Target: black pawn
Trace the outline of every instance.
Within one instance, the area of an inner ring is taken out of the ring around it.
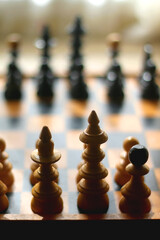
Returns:
[[[152,51],[153,53],[152,45],[150,44],[145,44],[144,47],[144,57],[142,71],[139,77],[139,79],[140,81],[142,77],[144,72],[148,71],[149,70],[151,65],[154,65],[152,58]]]
[[[130,180],[121,188],[121,191],[122,197],[119,203],[119,207],[122,212],[124,213],[138,215],[139,216],[147,213],[150,212],[151,208],[151,203],[149,199],[151,192],[150,188],[145,184],[144,179],[144,175],[148,174],[149,170],[149,168],[145,163],[147,162],[149,153],[148,154],[148,150],[142,145],[138,144],[132,147],[129,152],[129,159],[131,163],[127,165],[126,170],[131,176]]]
[[[140,81],[141,93],[141,97],[144,99],[153,100],[157,101],[159,98],[160,97],[159,88],[156,82],[156,67],[153,63],[152,61],[148,60],[147,65],[147,70],[143,73],[141,78]]]
[[[51,101],[54,96],[53,86],[53,82],[51,78],[48,74],[48,71],[43,71],[39,77],[38,80],[37,95],[39,98],[40,99],[44,101]]]
[[[135,145],[130,149],[129,154],[129,159],[132,164],[137,167],[139,167],[143,165],[147,162],[149,154],[147,149],[142,145],[141,144],[137,144]]]
[[[70,77],[71,86],[70,87],[70,94],[71,98],[79,100],[86,100],[88,97],[88,88],[85,82],[84,81],[83,69],[83,65],[81,64],[80,64],[77,71],[73,72],[71,76]]]
[[[7,81],[4,92],[4,96],[6,99],[7,100],[20,100],[22,96],[21,87],[21,82],[19,78],[18,79],[14,71],[12,73],[12,71],[8,74],[7,79]]]
[[[106,77],[107,83],[107,94],[108,98],[111,102],[115,102],[120,103],[123,101],[124,97],[124,79],[121,70],[120,65],[115,61],[114,61],[108,72]]]

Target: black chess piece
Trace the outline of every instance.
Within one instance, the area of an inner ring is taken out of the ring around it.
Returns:
[[[85,30],[82,24],[82,18],[78,16],[78,17],[75,18],[73,25],[69,27],[68,32],[71,36],[71,48],[70,61],[70,65],[68,73],[69,80],[72,74],[76,69],[78,65],[83,64],[82,46],[82,37],[85,33]]]
[[[52,36],[51,38],[51,34],[50,31],[49,26],[45,25],[44,27],[43,25],[41,37],[37,40],[36,40],[35,44],[37,48],[42,50],[41,55],[43,60],[44,57],[45,58],[49,61],[50,57],[50,48],[54,46],[55,42],[53,38]]]
[[[35,78],[39,81],[39,79],[43,78],[44,74],[46,77],[48,74],[48,79],[54,80],[55,78],[54,73],[49,64],[50,58],[51,57],[50,52],[51,47],[55,46],[54,45],[54,40],[51,36],[49,28],[49,26],[44,26],[42,29],[42,33],[41,37],[37,40],[35,44],[37,48],[41,50],[41,63],[39,71]]]
[[[107,88],[107,95],[108,99],[112,102],[120,103],[121,104],[124,98],[124,83],[125,79],[119,62],[118,61],[119,49],[121,38],[120,34],[118,33],[112,33],[108,35],[106,39],[107,41],[107,45],[109,46],[109,50],[111,61],[111,63],[108,69],[107,70],[105,77]]]
[[[19,78],[18,79],[14,71],[10,71],[7,76],[7,81],[5,87],[4,94],[4,98],[5,96],[6,100],[20,100],[22,96],[21,86],[21,82]]]
[[[123,101],[124,97],[124,79],[121,70],[121,68],[117,61],[113,61],[111,66],[108,72],[106,78],[107,82],[107,95],[109,100],[113,102],[121,103]]]
[[[37,96],[43,101],[50,101],[52,100],[54,96],[53,83],[53,82],[49,75],[48,77],[48,73],[47,71],[43,71],[39,77],[38,80],[37,92]]]
[[[71,84],[70,87],[70,94],[71,98],[79,100],[85,100],[87,99],[89,95],[88,93],[88,89],[87,85],[84,80],[83,70],[83,66],[84,65],[80,64],[77,71],[75,71],[71,74],[70,79]]]
[[[21,38],[20,34],[15,33],[8,35],[7,41],[9,46],[10,56],[10,62],[7,69],[7,75],[10,75],[11,73],[12,76],[15,75],[15,77],[17,80],[17,81],[21,82],[23,77],[23,76],[19,67],[18,66],[17,62],[19,54],[19,48],[21,40]]]
[[[18,66],[17,61],[19,53],[19,46],[21,41],[21,37],[19,34],[13,33],[15,34],[10,34],[7,39],[8,45],[9,45],[10,57],[10,63],[8,64],[6,78],[6,82],[4,92],[4,96],[6,99],[7,100],[20,100],[22,96],[22,82],[23,76]]]
[[[156,82],[156,67],[153,63],[152,61],[148,60],[147,69],[142,75],[141,79],[140,80],[141,96],[143,99],[154,100],[158,100],[160,96],[159,87]]]
[[[149,70],[151,65],[155,65],[152,59],[153,48],[151,44],[145,44],[143,49],[144,51],[144,56],[142,70],[140,76],[138,77],[139,81],[142,79],[143,75],[143,73]]]
[[[72,34],[71,48],[72,46],[71,60],[72,62],[77,59],[81,59],[82,58],[81,51],[82,41],[82,37],[85,33],[85,30],[82,24],[82,18],[78,16],[79,17],[76,17],[73,24],[69,29],[69,31],[68,31],[71,36]]]

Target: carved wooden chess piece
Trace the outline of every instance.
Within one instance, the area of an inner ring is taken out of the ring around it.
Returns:
[[[148,213],[151,209],[151,204],[149,199],[147,198],[150,196],[151,192],[150,188],[144,183],[144,175],[148,173],[149,172],[149,168],[145,163],[147,162],[148,156],[148,150],[143,146],[139,144],[133,146],[130,150],[129,154],[129,158],[131,163],[126,167],[126,171],[130,174],[131,174],[131,179],[121,188],[121,192],[123,196],[119,202],[119,206],[120,210],[124,213],[135,214],[144,214]]]
[[[31,154],[31,156],[32,160],[39,164],[39,167],[35,170],[34,175],[38,180],[38,184],[37,182],[32,189],[32,193],[33,197],[31,203],[31,208],[33,212],[38,214],[41,215],[59,213],[62,211],[63,207],[63,201],[61,197],[62,190],[61,189],[55,181],[56,178],[57,180],[58,174],[58,170],[53,167],[53,163],[57,162],[60,159],[61,155],[59,152],[54,151],[54,144],[50,137],[52,137],[48,127],[44,126],[41,131],[38,143],[37,149],[34,150]]]
[[[100,145],[108,140],[108,137],[106,133],[100,129],[99,124],[98,126],[99,121],[98,117],[95,111],[92,111],[88,119],[89,124],[86,130],[80,135],[80,139],[83,143],[87,144],[82,156],[85,162],[79,170],[79,173],[82,178],[79,182],[77,186],[79,193],[77,201],[77,204],[80,211],[86,213],[103,213],[107,211],[109,204],[108,194],[106,194],[109,189],[109,185],[104,179],[108,174],[107,170],[101,162],[105,155],[104,151],[100,147]]]

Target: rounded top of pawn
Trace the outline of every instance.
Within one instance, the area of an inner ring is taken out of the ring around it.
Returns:
[[[136,138],[132,136],[128,136],[127,139],[126,137],[123,143],[123,147],[125,151],[129,152],[129,151],[131,148],[132,147],[137,144],[139,144],[139,142]]]
[[[135,145],[130,149],[129,154],[129,159],[130,161],[133,165],[139,167],[137,166],[141,166],[143,165],[147,162],[149,154],[147,149],[142,145],[141,144],[137,144]]]

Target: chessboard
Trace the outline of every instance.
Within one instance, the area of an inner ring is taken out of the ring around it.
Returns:
[[[124,220],[133,219],[130,215],[121,213],[118,206],[121,196],[120,189],[114,181],[115,167],[116,163],[120,160],[120,156],[124,139],[129,136],[133,136],[137,138],[141,144],[145,146],[149,152],[149,159],[147,163],[150,169],[149,173],[145,177],[145,181],[151,190],[151,194],[150,198],[152,208],[150,213],[143,216],[136,216],[136,219],[147,219],[151,220],[160,219],[160,163],[159,159],[160,153],[160,103],[141,99],[140,94],[139,82],[136,78],[126,77],[124,89],[125,93],[124,101],[119,105],[110,102],[107,98],[107,89],[106,82],[102,78],[90,77],[86,77],[86,82],[89,92],[89,96],[87,101],[80,101],[71,99],[69,93],[69,87],[67,79],[62,77],[55,80],[54,87],[55,95],[53,101],[48,103],[42,102],[37,98],[36,92],[37,84],[35,79],[31,78],[27,78],[23,80],[22,89],[22,99],[19,101],[6,101],[4,98],[4,92],[5,80],[1,77],[0,84],[0,137],[4,139],[6,143],[6,151],[9,156],[8,160],[13,164],[14,184],[7,194],[9,201],[9,207],[4,213],[0,214],[0,221],[9,220],[13,221],[22,220],[32,221],[35,220],[53,220],[58,221],[63,220],[70,220],[74,221],[81,220],[91,220],[106,221],[123,219]],[[79,212],[77,205],[77,199],[78,195],[76,183],[77,167],[82,160],[83,144],[79,139],[79,136],[86,128],[88,124],[87,119],[92,110],[96,111],[100,121],[100,127],[108,134],[108,141],[101,146],[105,153],[105,157],[102,162],[107,169],[109,174],[106,178],[109,185],[109,189],[108,193],[109,199],[109,207],[107,213],[103,214],[83,214]],[[33,213],[31,209],[31,200],[32,196],[31,192],[32,186],[30,182],[31,166],[33,162],[30,157],[31,152],[35,149],[35,144],[44,125],[48,126],[51,132],[55,147],[61,154],[61,159],[57,162],[59,174],[59,185],[62,189],[62,197],[64,205],[63,213],[43,217]]]

